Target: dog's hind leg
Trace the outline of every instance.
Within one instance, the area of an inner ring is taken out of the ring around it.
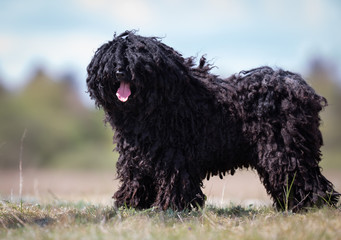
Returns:
[[[334,189],[332,184],[321,174],[319,163],[321,159],[320,148],[323,142],[321,133],[319,129],[320,122],[319,113],[327,103],[325,99],[317,94],[299,75],[283,71],[272,71],[265,67],[251,72],[242,79],[241,84],[248,86],[246,98],[243,94],[245,90],[239,91],[244,109],[240,117],[244,120],[243,127],[245,136],[251,139],[251,145],[255,147],[253,152],[256,159],[253,163],[267,191],[271,196],[278,209],[298,211],[303,208],[327,204],[334,205],[338,202],[339,195]]]
[[[298,211],[304,208],[316,206],[321,206],[326,204],[335,205],[338,200],[338,193],[333,189],[333,185],[322,175],[318,164],[320,160],[321,154],[319,149],[322,143],[322,137],[317,125],[312,122],[307,123],[297,122],[289,118],[284,127],[280,128],[269,125],[262,125],[264,135],[259,139],[257,147],[258,157],[258,161],[255,167],[267,191],[271,196],[277,209],[286,210]]]

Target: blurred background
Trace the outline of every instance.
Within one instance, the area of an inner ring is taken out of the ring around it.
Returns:
[[[86,68],[97,48],[113,38],[114,32],[118,34],[126,30],[136,29],[140,35],[163,37],[163,42],[171,46],[187,57],[205,55],[215,67],[212,72],[224,77],[240,71],[264,65],[283,68],[290,71],[301,73],[317,91],[328,99],[329,105],[322,114],[322,129],[325,141],[322,165],[325,170],[341,171],[341,33],[340,29],[341,17],[341,2],[336,0],[281,0],[277,1],[267,0],[254,1],[250,0],[190,0],[186,1],[174,0],[61,0],[57,1],[31,0],[0,0],[0,181],[5,186],[11,185],[7,178],[17,172],[21,153],[24,169],[92,170],[110,170],[113,174],[117,154],[112,152],[112,132],[110,126],[105,127],[102,122],[103,114],[101,110],[96,110],[86,91]],[[22,142],[22,135],[27,128],[26,136]]]

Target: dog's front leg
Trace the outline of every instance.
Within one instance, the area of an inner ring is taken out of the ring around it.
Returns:
[[[143,171],[143,169],[134,163],[128,161],[134,161],[127,155],[121,155],[118,161],[117,166],[117,170],[118,178],[121,182],[120,186],[118,190],[114,195],[115,203],[116,207],[131,207],[139,209],[144,209],[152,207],[153,202],[154,203],[156,195],[155,183],[151,175],[147,171]]]
[[[198,166],[188,159],[180,150],[168,149],[165,153],[162,159],[159,159],[156,168],[156,174],[155,178],[157,181],[156,185],[157,191],[156,199],[153,206],[161,208],[163,210],[170,208],[176,210],[181,210],[202,207],[204,204],[206,197],[201,190],[202,182],[197,171]]]

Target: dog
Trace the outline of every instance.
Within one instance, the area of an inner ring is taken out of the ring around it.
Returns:
[[[262,67],[238,73],[227,78],[220,78],[210,72],[213,67],[202,57],[196,67],[194,57],[185,58],[177,51],[163,43],[160,38],[138,36],[135,31],[126,31],[100,47],[95,53],[87,69],[88,75],[86,81],[90,97],[95,100],[95,105],[105,111],[105,121],[111,125],[114,131],[114,143],[120,156],[116,165],[120,187],[113,197],[117,207],[124,206],[140,209],[155,207],[164,210],[170,208],[176,210],[190,209],[204,206],[206,196],[202,193],[203,180],[218,174],[221,178],[226,174],[233,175],[236,169],[251,168],[257,172],[267,192],[273,200],[275,207],[280,210],[285,206],[294,212],[316,206],[336,205],[340,195],[322,174],[319,165],[323,140],[319,129],[320,121],[319,113],[327,104],[326,99],[315,92],[300,75],[280,69],[275,70],[269,67]]]

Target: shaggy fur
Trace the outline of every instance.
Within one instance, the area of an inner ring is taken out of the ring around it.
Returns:
[[[128,206],[136,208],[158,207],[162,209],[172,208],[180,210],[204,205],[205,197],[201,189],[205,178],[216,175],[234,174],[237,168],[251,168],[257,171],[263,184],[278,209],[283,209],[285,204],[294,211],[308,207],[326,204],[335,205],[339,197],[333,186],[321,173],[320,168],[322,137],[319,127],[320,123],[319,113],[327,103],[325,98],[318,95],[299,75],[286,71],[262,67],[248,71],[243,71],[224,80],[210,73],[212,67],[206,63],[205,58],[201,58],[199,66],[195,67],[193,58],[183,58],[181,54],[161,42],[158,38],[137,36],[134,32],[125,32],[99,48],[88,66],[87,86],[91,98],[95,100],[97,106],[105,109],[106,121],[110,123],[114,131],[114,142],[120,155],[117,164],[117,173],[121,183],[119,190],[113,195],[117,206]],[[293,185],[286,201],[286,187],[291,185]]]

